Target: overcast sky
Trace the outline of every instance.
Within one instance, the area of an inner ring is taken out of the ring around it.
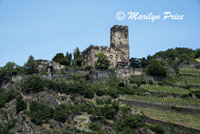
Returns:
[[[33,55],[37,59],[44,59],[51,60],[54,55],[59,52],[72,52],[77,47],[79,47],[81,51],[88,47],[91,44],[105,46],[110,46],[110,28],[114,25],[127,25],[129,28],[129,35],[130,53],[131,57],[143,57],[154,54],[156,52],[170,48],[181,47],[186,47],[195,49],[200,47],[200,0],[129,0],[51,0],[0,0],[0,66],[5,65],[8,61],[12,61],[22,66],[27,60],[29,55]],[[153,22],[150,20],[132,20],[128,19],[128,12],[137,12],[141,15],[146,15],[150,13],[153,15],[160,15],[160,19]],[[184,15],[183,20],[173,20],[169,18],[163,22],[163,13],[166,11],[170,12],[173,14]],[[116,13],[119,11],[123,11],[126,15],[124,20],[116,20]]]

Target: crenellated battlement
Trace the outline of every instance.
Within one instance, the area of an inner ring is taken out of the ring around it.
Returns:
[[[129,59],[129,47],[128,30],[128,26],[116,25],[114,25],[110,30],[110,47],[106,46],[97,46],[91,45],[82,52],[83,57],[84,61],[84,64],[88,64],[94,66],[94,62],[96,61],[95,55],[99,53],[103,53],[108,57],[111,62],[111,67],[115,67],[114,68],[118,66],[118,64],[128,65]]]

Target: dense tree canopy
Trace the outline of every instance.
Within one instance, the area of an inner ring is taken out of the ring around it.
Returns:
[[[167,75],[167,71],[168,69],[166,65],[160,61],[154,60],[152,60],[149,65],[148,65],[146,69],[146,73],[153,76],[164,77]]]
[[[10,81],[11,75],[16,75],[24,73],[24,71],[23,67],[21,67],[17,65],[13,62],[8,62],[4,67],[0,67],[0,88],[2,86],[3,82],[7,82],[9,79]]]
[[[110,65],[110,61],[109,61],[107,56],[102,53],[100,53],[95,56],[98,58],[96,62],[95,60],[95,68],[98,69],[108,69],[108,68]]]
[[[160,58],[167,61],[169,63],[180,62],[178,63],[185,61],[191,62],[194,58],[194,50],[187,48],[176,48],[174,49],[169,49],[165,51],[161,51],[157,53],[152,57],[156,58]]]
[[[53,57],[52,61],[58,62],[63,65],[70,66],[71,64],[72,58],[72,54],[67,52],[65,57],[63,53],[58,53]]]

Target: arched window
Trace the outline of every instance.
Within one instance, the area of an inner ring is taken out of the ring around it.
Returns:
[[[118,61],[118,55],[117,55],[115,57]]]
[[[108,56],[110,57],[111,60],[113,57],[113,55]]]

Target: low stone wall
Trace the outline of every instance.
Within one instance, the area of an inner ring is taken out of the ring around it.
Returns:
[[[21,82],[29,78],[30,77],[34,76],[38,76],[44,79],[54,80],[59,81],[64,80],[69,81],[73,81],[74,79],[74,75],[81,75],[79,76],[83,75],[83,76],[85,75],[87,81],[92,82],[102,82],[106,81],[112,77],[113,76],[112,72],[111,72],[107,70],[98,70],[90,71],[80,70],[72,69],[61,73],[60,72],[58,73],[51,73],[49,72],[48,74],[44,75],[40,74],[26,75],[14,75],[11,77],[11,81],[10,82],[12,83]]]
[[[188,131],[192,134],[200,134],[200,130],[192,128],[190,128],[180,125],[176,124],[176,128],[178,129],[179,133],[185,133],[183,132]],[[165,127],[169,126],[169,122],[166,122],[159,120],[152,119],[148,117],[146,117],[144,118],[145,122],[147,122],[153,124],[159,124]]]
[[[117,100],[126,104],[126,105],[133,106],[144,107],[148,108],[149,107],[153,107],[165,110],[172,110],[172,105],[160,104],[151,103],[147,102],[134,100],[126,99],[119,99]],[[180,107],[180,109],[179,113],[183,113],[196,114],[200,114],[200,109],[194,108],[184,107]],[[178,105],[177,107],[179,107]]]

